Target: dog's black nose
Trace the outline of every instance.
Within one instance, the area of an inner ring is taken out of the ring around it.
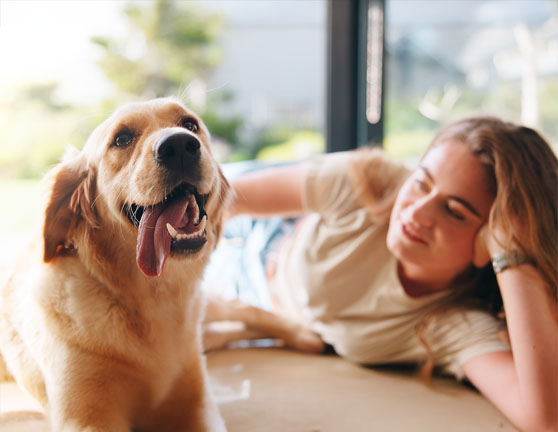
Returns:
[[[197,138],[187,133],[182,132],[178,132],[164,136],[157,142],[155,150],[155,157],[156,161],[174,173],[182,175],[195,175],[199,170],[200,148],[200,143]]]

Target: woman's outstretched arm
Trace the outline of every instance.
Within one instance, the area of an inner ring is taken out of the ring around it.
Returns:
[[[475,357],[464,365],[464,372],[468,379],[500,409],[516,426],[525,431],[558,431],[558,308],[549,288],[537,269],[529,263],[507,268],[496,275],[504,304],[512,352],[491,353]],[[496,242],[489,242],[488,248],[492,256],[497,252]]]
[[[295,216],[303,213],[303,184],[307,169],[307,162],[259,170],[239,176],[230,182],[235,193],[233,200],[228,210],[228,215],[233,216],[241,214],[249,214],[254,217],[275,215],[288,216]]]

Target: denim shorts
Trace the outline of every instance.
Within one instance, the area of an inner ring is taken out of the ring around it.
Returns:
[[[294,230],[296,219],[277,217],[255,219],[248,216],[238,216],[226,222],[223,228],[222,236],[217,248],[213,253],[204,274],[204,289],[218,294],[227,299],[238,299],[246,303],[268,310],[272,310],[272,299],[266,275],[266,264],[271,254],[277,251],[282,239],[292,234]]]

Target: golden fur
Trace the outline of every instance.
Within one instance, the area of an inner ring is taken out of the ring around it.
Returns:
[[[225,431],[225,426],[209,394],[200,338],[201,298],[199,284],[204,268],[220,234],[222,211],[229,187],[209,149],[209,133],[199,118],[175,99],[158,99],[149,102],[130,104],[118,110],[94,131],[81,152],[73,151],[47,175],[48,201],[44,209],[43,228],[32,241],[0,289],[0,344],[5,363],[18,383],[45,406],[53,431],[179,431]],[[186,132],[181,122],[186,118],[200,125],[194,133],[201,145],[198,172],[194,186],[200,194],[207,194],[207,243],[197,252],[186,254],[171,253],[160,275],[152,278],[137,268],[136,249],[138,230],[125,214],[125,205],[152,206],[162,201],[175,185],[154,157],[155,145],[167,134]],[[115,137],[122,129],[133,136],[133,142],[123,147],[114,146]]]

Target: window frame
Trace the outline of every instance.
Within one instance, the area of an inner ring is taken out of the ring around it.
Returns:
[[[326,98],[327,102],[325,131],[327,152],[346,151],[369,145],[381,146],[383,139],[385,72],[385,0],[355,0],[341,1],[329,0],[327,14],[327,49]],[[372,124],[367,117],[367,76],[369,28],[368,24],[368,12],[371,7],[379,8],[381,12],[381,30],[380,34],[382,47],[380,56],[381,78],[379,101],[379,119]]]

